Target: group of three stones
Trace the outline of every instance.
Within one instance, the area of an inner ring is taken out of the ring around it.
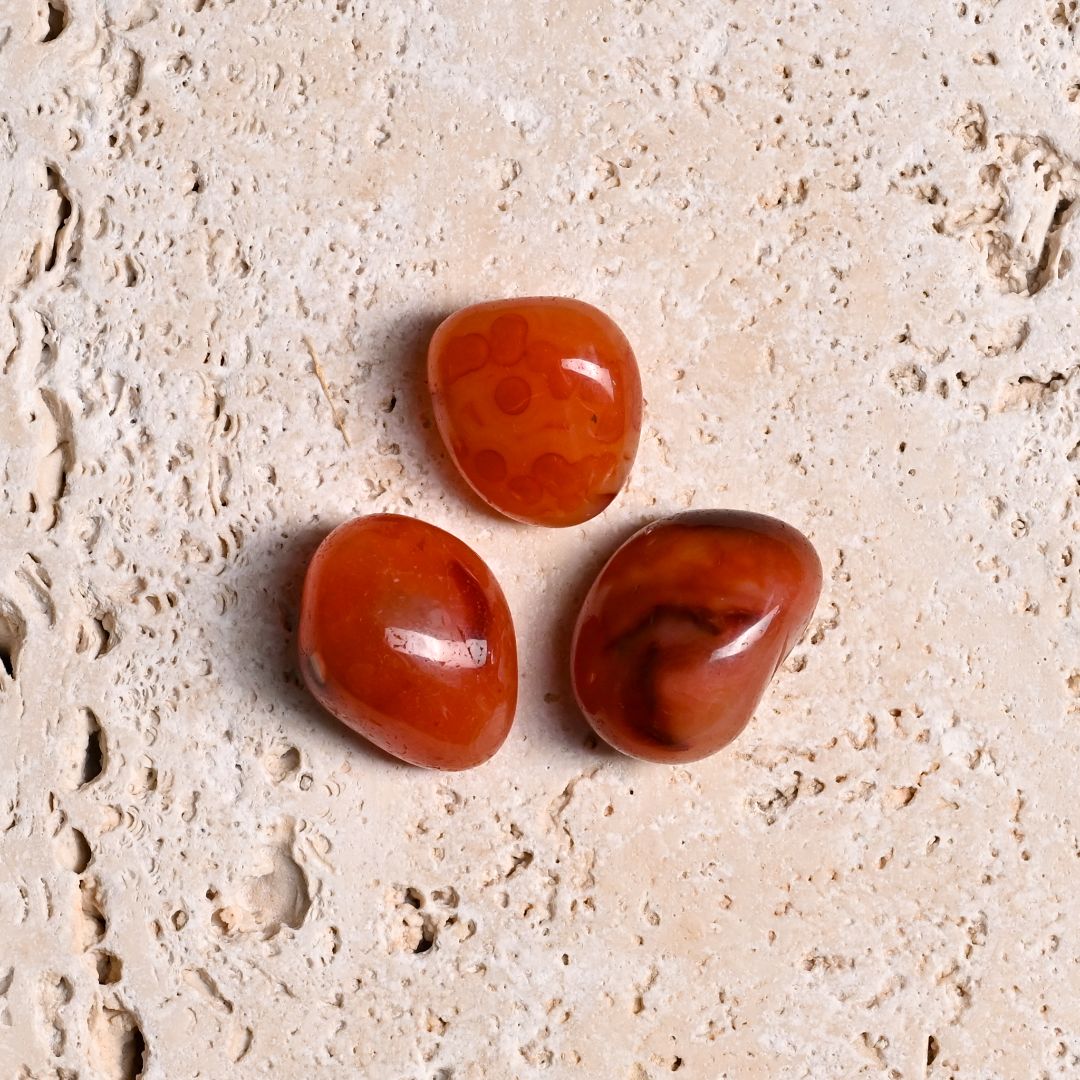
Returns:
[[[590,587],[577,620],[569,659],[576,702],[597,734],[623,753],[659,763],[690,762],[716,752],[743,731],[773,675],[804,631],[821,592],[821,566],[812,545],[798,530],[771,517],[733,510],[687,512],[651,523],[618,548]],[[377,513],[351,520],[330,533],[313,556],[305,578],[299,633],[300,668],[313,695],[338,719],[390,754],[415,765],[456,771],[483,763],[499,749],[510,731],[517,703],[518,667],[514,625],[502,589],[483,559],[453,535],[416,518]],[[627,481],[636,455],[642,420],[642,395],[637,363],[627,338],[607,315],[585,303],[563,298],[527,298],[474,305],[449,316],[437,329],[428,349],[428,378],[437,424],[451,457],[472,489],[497,512],[530,525],[566,528],[605,511]]]

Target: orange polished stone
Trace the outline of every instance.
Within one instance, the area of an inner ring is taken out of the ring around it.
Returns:
[[[517,694],[517,656],[513,624],[502,590],[483,560],[458,538],[425,522],[399,515],[383,514],[354,519],[334,530],[321,544],[308,567],[304,585],[299,632],[300,666],[310,691],[327,710],[373,743],[402,760],[430,768],[458,770],[478,765],[492,756],[506,739],[514,716]]]
[[[428,375],[438,427],[454,461],[475,491],[496,510],[519,521],[548,526],[570,526],[602,513],[626,482],[636,453],[641,425],[641,389],[636,360],[627,339],[608,315],[577,300],[544,297],[489,302],[466,308],[445,319],[432,338],[428,355]]]
[[[577,621],[572,650],[573,684],[579,704],[597,733],[614,747],[631,756],[662,763],[691,762],[713,753],[732,741],[744,729],[772,677],[803,632],[815,608],[821,587],[821,564],[809,540],[793,527],[764,515],[725,510],[683,513],[651,524],[631,537],[610,559],[590,589]]]

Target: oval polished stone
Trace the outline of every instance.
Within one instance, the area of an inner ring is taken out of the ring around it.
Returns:
[[[440,324],[429,346],[428,375],[437,424],[451,456],[469,484],[491,507],[516,520],[546,526],[572,526],[603,512],[626,482],[637,450],[642,416],[641,386],[636,360],[627,339],[609,317],[590,305],[571,299],[543,297],[488,302],[462,309]]]
[[[727,745],[744,729],[773,675],[802,634],[816,606],[821,586],[821,564],[810,542],[796,528],[764,515],[727,510],[688,512],[653,523],[629,538],[606,564],[589,591],[577,621],[572,648],[572,679],[579,705],[597,733],[621,752],[646,760],[669,763],[696,761]]]
[[[512,619],[501,588],[484,561],[458,538],[430,524],[401,515],[379,514],[348,521],[329,534],[313,556],[305,576],[299,630],[300,666],[310,691],[328,711],[382,749],[407,762],[436,769],[459,770],[478,765],[492,756],[505,740],[513,721],[517,696],[517,655]]]

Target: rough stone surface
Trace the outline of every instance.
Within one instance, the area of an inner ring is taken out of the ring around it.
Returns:
[[[1080,287],[1080,13],[1074,0],[969,0],[935,4],[706,2],[480,3],[475,0],[0,0],[0,734],[0,1077],[47,1080],[364,1076],[392,1080],[527,1078],[1075,1077],[1080,1074],[1080,818],[1075,793],[1079,744]],[[748,508],[788,518],[815,540],[827,573],[819,612],[739,743],[693,768],[648,767],[596,747],[572,706],[565,655],[576,602],[613,545],[652,516],[709,505]],[[499,575],[518,620],[524,674],[518,723],[502,753],[476,772],[446,777],[395,765],[325,719],[299,686],[291,640],[303,561],[331,525],[372,509],[419,514],[472,543]],[[464,492],[439,448],[423,386],[423,345],[441,315],[479,299],[536,292],[578,295],[618,319],[641,357],[648,414],[630,490],[600,519],[561,533],[493,519]]]

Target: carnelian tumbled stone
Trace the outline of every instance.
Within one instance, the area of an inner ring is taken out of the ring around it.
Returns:
[[[337,718],[392,755],[416,765],[451,770],[473,767],[492,757],[504,741],[512,723],[517,699],[517,655],[512,619],[500,586],[482,559],[458,538],[425,522],[391,513],[358,518],[342,525],[328,535],[310,561],[304,584],[299,632],[300,667],[311,693]]]
[[[801,635],[814,610],[821,588],[821,564],[810,542],[796,528],[764,515],[724,510],[685,513],[653,523],[629,538],[606,564],[589,591],[577,621],[572,648],[573,685],[580,706],[597,733],[616,748],[637,758],[668,763],[696,761],[724,747],[744,729],[770,680]]]
[[[635,357],[625,336],[608,316],[590,305],[571,299],[540,297],[482,303],[459,311],[440,324],[429,346],[428,374],[437,424],[454,461],[473,489],[496,510],[519,521],[548,526],[570,526],[603,512],[626,482],[636,453],[641,425],[641,386]]]

